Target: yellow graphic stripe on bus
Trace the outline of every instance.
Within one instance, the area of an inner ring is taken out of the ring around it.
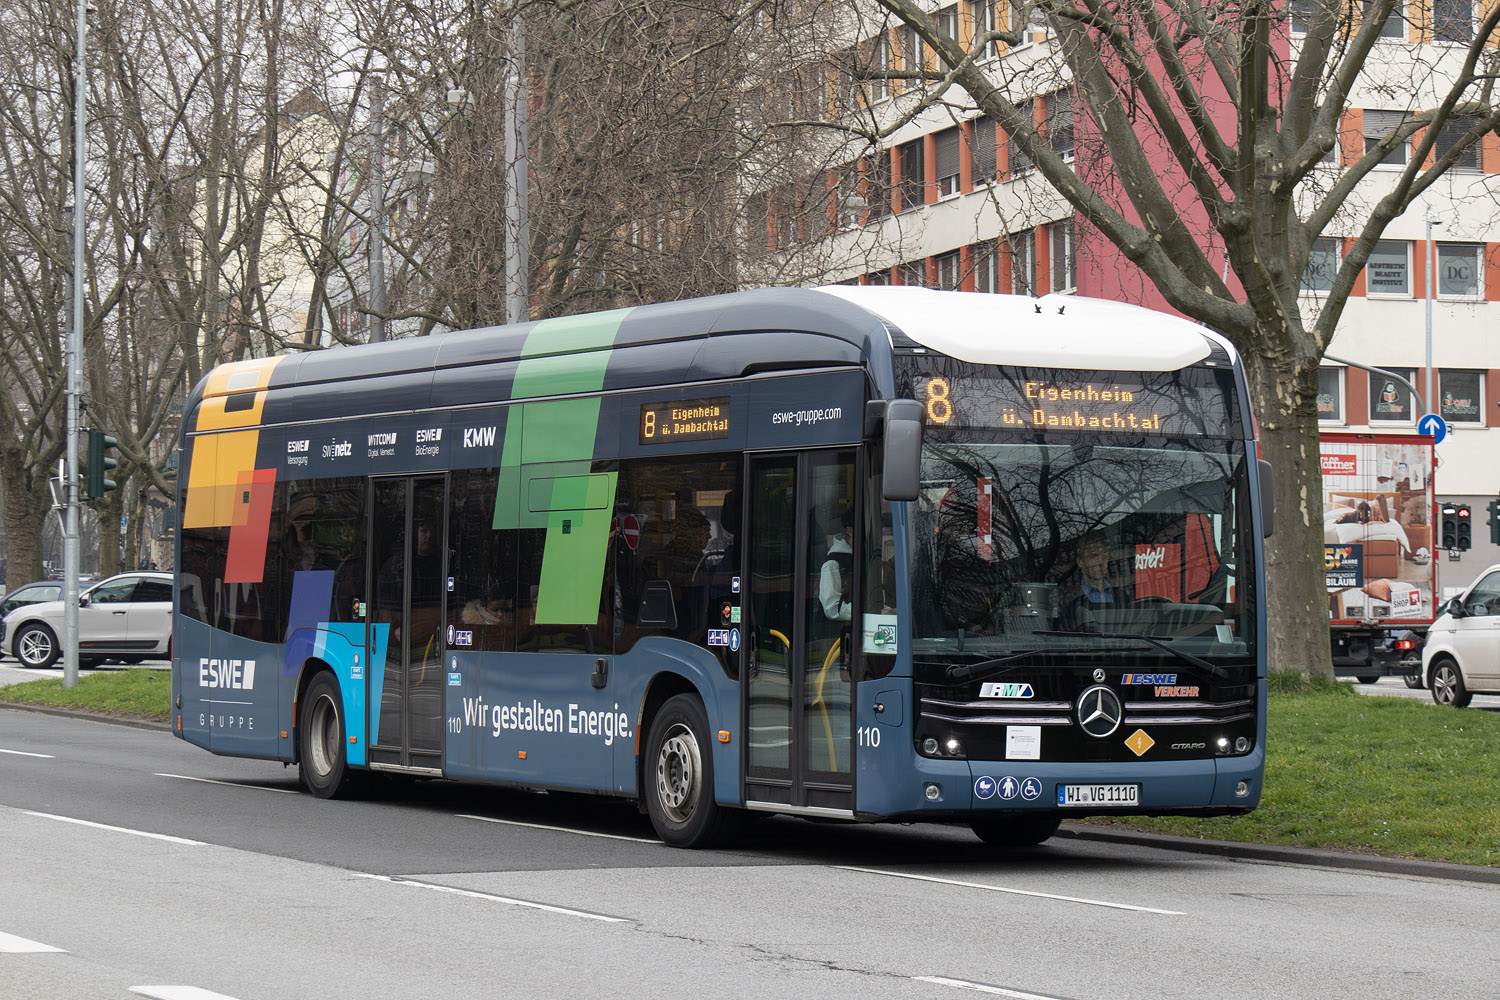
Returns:
[[[193,439],[189,478],[185,498],[183,528],[225,527],[234,525],[236,512],[245,509],[238,501],[242,484],[254,469],[258,443],[259,429],[218,434],[199,435]]]
[[[198,407],[195,430],[203,431],[253,427],[259,425],[272,372],[281,358],[266,358],[228,364],[216,369],[209,374],[205,387],[204,396]],[[253,398],[249,405],[244,404],[244,395],[253,392]]]

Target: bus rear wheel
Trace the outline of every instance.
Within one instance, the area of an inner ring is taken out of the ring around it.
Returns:
[[[341,798],[353,796],[360,789],[362,775],[348,766],[346,751],[347,746],[340,694],[337,684],[329,673],[323,672],[317,675],[308,686],[299,709],[299,724],[297,728],[300,776],[303,784],[314,795],[321,798]]]
[[[970,827],[977,836],[987,844],[1003,847],[1020,847],[1037,845],[1052,837],[1060,826],[1061,818],[1053,815],[1019,816],[1013,815],[977,818],[970,821]]]
[[[667,845],[686,848],[702,848],[717,843],[731,832],[735,816],[714,801],[713,767],[706,715],[699,699],[689,695],[676,695],[665,702],[651,724],[643,789],[648,814],[657,833]]]

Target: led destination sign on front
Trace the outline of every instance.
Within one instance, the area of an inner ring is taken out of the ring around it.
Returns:
[[[1041,377],[970,377],[917,371],[911,381],[913,396],[923,404],[927,428],[987,428],[1026,431],[1071,431],[1160,434],[1223,434],[1229,428],[1222,394],[1211,385],[1193,385],[1180,373],[1130,373],[1131,377],[1113,380]]]
[[[720,439],[730,437],[730,396],[719,397],[644,403],[640,409],[639,444],[647,444]]]

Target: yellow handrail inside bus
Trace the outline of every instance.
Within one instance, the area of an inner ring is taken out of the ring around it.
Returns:
[[[836,660],[841,649],[842,638],[836,640],[826,656],[818,676],[816,692],[814,700],[821,714],[827,740],[830,763],[830,771],[838,771],[834,740],[827,703],[822,693],[827,673]]]

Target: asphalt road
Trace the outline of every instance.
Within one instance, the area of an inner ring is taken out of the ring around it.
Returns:
[[[368,802],[324,802],[298,792],[295,772],[273,763],[214,757],[160,732],[0,708],[0,997],[213,999],[436,997],[766,997],[957,998],[966,993],[1057,999],[1486,996],[1500,970],[1490,944],[1500,910],[1500,886],[1264,863],[1066,839],[1011,854],[986,847],[965,830],[936,826],[850,826],[781,819],[761,820],[731,849],[688,853],[661,846],[634,808],[603,799],[490,790],[441,782],[390,784]]]
[[[1408,688],[1400,677],[1383,677],[1377,683],[1368,685],[1358,683],[1351,678],[1343,679],[1352,684],[1355,690],[1368,695],[1385,695],[1417,699],[1433,704],[1430,690]],[[1500,711],[1500,696],[1475,694],[1470,708],[1494,711]]]

